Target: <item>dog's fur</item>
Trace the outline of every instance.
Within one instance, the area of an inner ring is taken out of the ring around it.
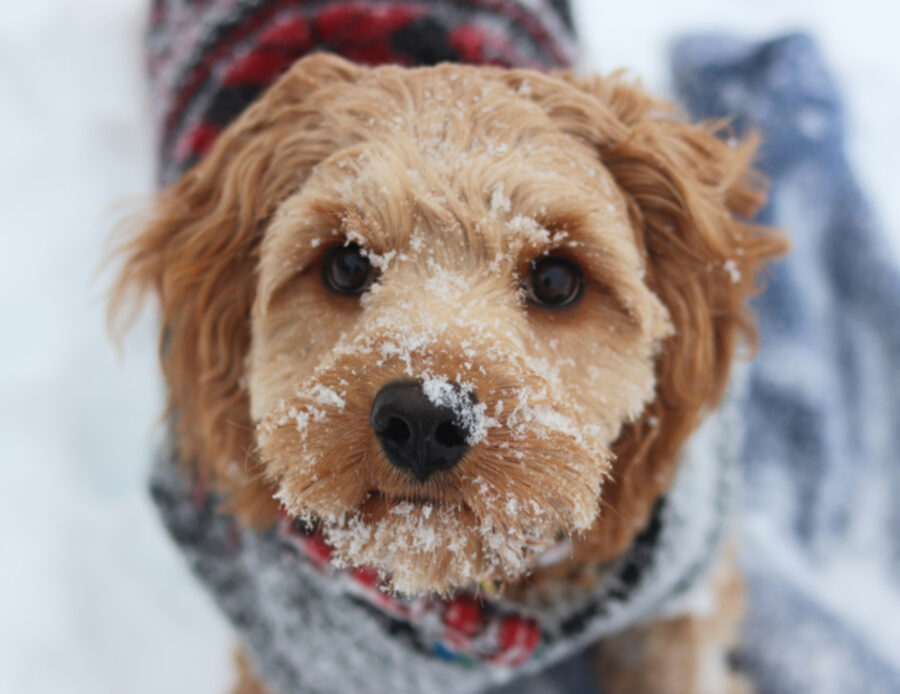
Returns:
[[[582,79],[570,75],[448,65],[422,69],[366,68],[317,54],[300,61],[222,135],[206,158],[163,195],[140,235],[124,247],[125,267],[115,294],[118,307],[136,294],[157,293],[163,312],[161,355],[182,456],[199,470],[244,523],[265,528],[282,508],[324,524],[339,563],[376,565],[401,592],[446,591],[485,580],[501,580],[511,592],[542,581],[573,580],[583,569],[623,553],[672,479],[679,451],[702,417],[722,397],[736,347],[754,336],[745,303],[762,263],[785,250],[779,234],[747,222],[762,201],[761,186],[750,167],[754,143],[725,143],[713,134],[717,127],[691,125],[622,77]],[[477,395],[478,441],[458,466],[420,482],[387,462],[367,421],[375,392],[396,378],[456,382]],[[736,679],[726,686],[724,658],[718,658],[719,680],[686,663],[714,643],[727,647],[736,610],[724,610],[706,626],[689,620],[637,629],[607,642],[601,650],[602,678],[624,692],[738,692]],[[528,303],[520,287],[533,259],[551,251],[577,261],[587,278],[585,295],[575,305],[555,311]],[[366,248],[380,276],[363,298],[334,295],[323,287],[318,266],[328,248],[349,239]],[[533,558],[561,535],[574,539],[573,557],[559,566],[536,570]],[[244,674],[240,691],[254,691],[250,674]],[[679,648],[677,669],[664,652]],[[667,628],[690,636],[661,639]]]

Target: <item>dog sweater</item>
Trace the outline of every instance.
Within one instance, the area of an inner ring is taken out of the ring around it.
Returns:
[[[576,54],[569,0],[286,0],[154,0],[147,39],[152,108],[158,140],[159,181],[165,186],[173,182],[206,152],[218,134],[298,58],[315,51],[331,51],[355,62],[371,65],[391,63],[419,67],[447,61],[542,69],[568,67]]]

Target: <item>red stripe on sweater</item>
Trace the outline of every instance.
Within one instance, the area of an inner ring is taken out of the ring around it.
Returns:
[[[173,107],[164,120],[163,131],[164,142],[170,141],[175,124],[186,106],[208,79],[215,65],[237,43],[248,37],[262,25],[283,9],[296,5],[297,0],[283,0],[259,8],[255,13],[251,13],[226,36],[213,46],[205,58],[187,73],[184,81],[173,102]],[[549,55],[558,66],[566,66],[568,62],[552,37],[532,15],[515,3],[507,0],[470,0],[471,4],[506,15],[511,20],[520,24]],[[382,45],[338,46],[340,54],[349,59],[369,64],[377,64],[406,61],[405,57],[396,54]],[[373,8],[382,10],[389,9],[385,14],[390,17],[389,21],[397,21],[390,12],[423,11],[417,2],[413,7]],[[336,11],[352,12],[356,7],[340,7],[326,8],[319,16]],[[334,36],[338,31],[326,21],[324,28]],[[492,62],[503,62],[499,57]]]
[[[267,46],[261,46],[260,48],[245,55],[234,62],[228,69],[223,79],[223,86],[228,87],[243,84],[267,84],[272,82],[295,61],[296,55],[282,51],[273,50]],[[303,50],[298,48],[298,55]]]
[[[206,154],[221,132],[220,128],[205,121],[201,121],[184,134],[175,147],[175,156],[182,160],[194,157],[201,157]]]
[[[277,21],[263,32],[260,39],[262,44],[276,46],[287,46],[291,47],[300,46],[312,47],[312,40],[309,22],[304,17],[289,17],[284,19]]]

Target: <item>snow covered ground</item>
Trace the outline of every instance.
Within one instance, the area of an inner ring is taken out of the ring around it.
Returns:
[[[105,239],[117,221],[151,188],[151,138],[142,88],[139,45],[145,0],[33,0],[0,4],[0,228],[5,246],[0,258],[0,312],[3,322],[0,376],[0,693],[223,692],[227,682],[229,631],[169,545],[145,495],[144,479],[156,418],[161,405],[152,321],[141,322],[124,346],[125,358],[118,357],[103,331],[103,275],[97,272]],[[577,1],[579,29],[586,45],[585,64],[607,69],[624,65],[635,69],[652,89],[666,91],[666,40],[678,32],[717,28],[756,37],[801,28],[817,35],[847,98],[851,132],[850,155],[900,253],[900,196],[896,196],[896,162],[900,160],[900,55],[896,43],[900,4],[883,0],[758,0],[751,6],[738,0],[693,0],[620,3]]]

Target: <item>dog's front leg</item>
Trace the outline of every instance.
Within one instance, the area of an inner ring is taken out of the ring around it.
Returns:
[[[664,620],[633,628],[605,639],[596,646],[594,662],[602,694],[752,694],[753,688],[747,680],[729,667],[728,655],[737,643],[744,606],[744,591],[743,580],[734,565],[734,552],[726,551],[709,580],[709,594],[713,602],[704,614],[692,614]]]
[[[237,678],[236,683],[232,690],[231,694],[272,694],[263,685],[254,672],[248,657],[242,648],[239,647],[235,653],[235,659]]]

